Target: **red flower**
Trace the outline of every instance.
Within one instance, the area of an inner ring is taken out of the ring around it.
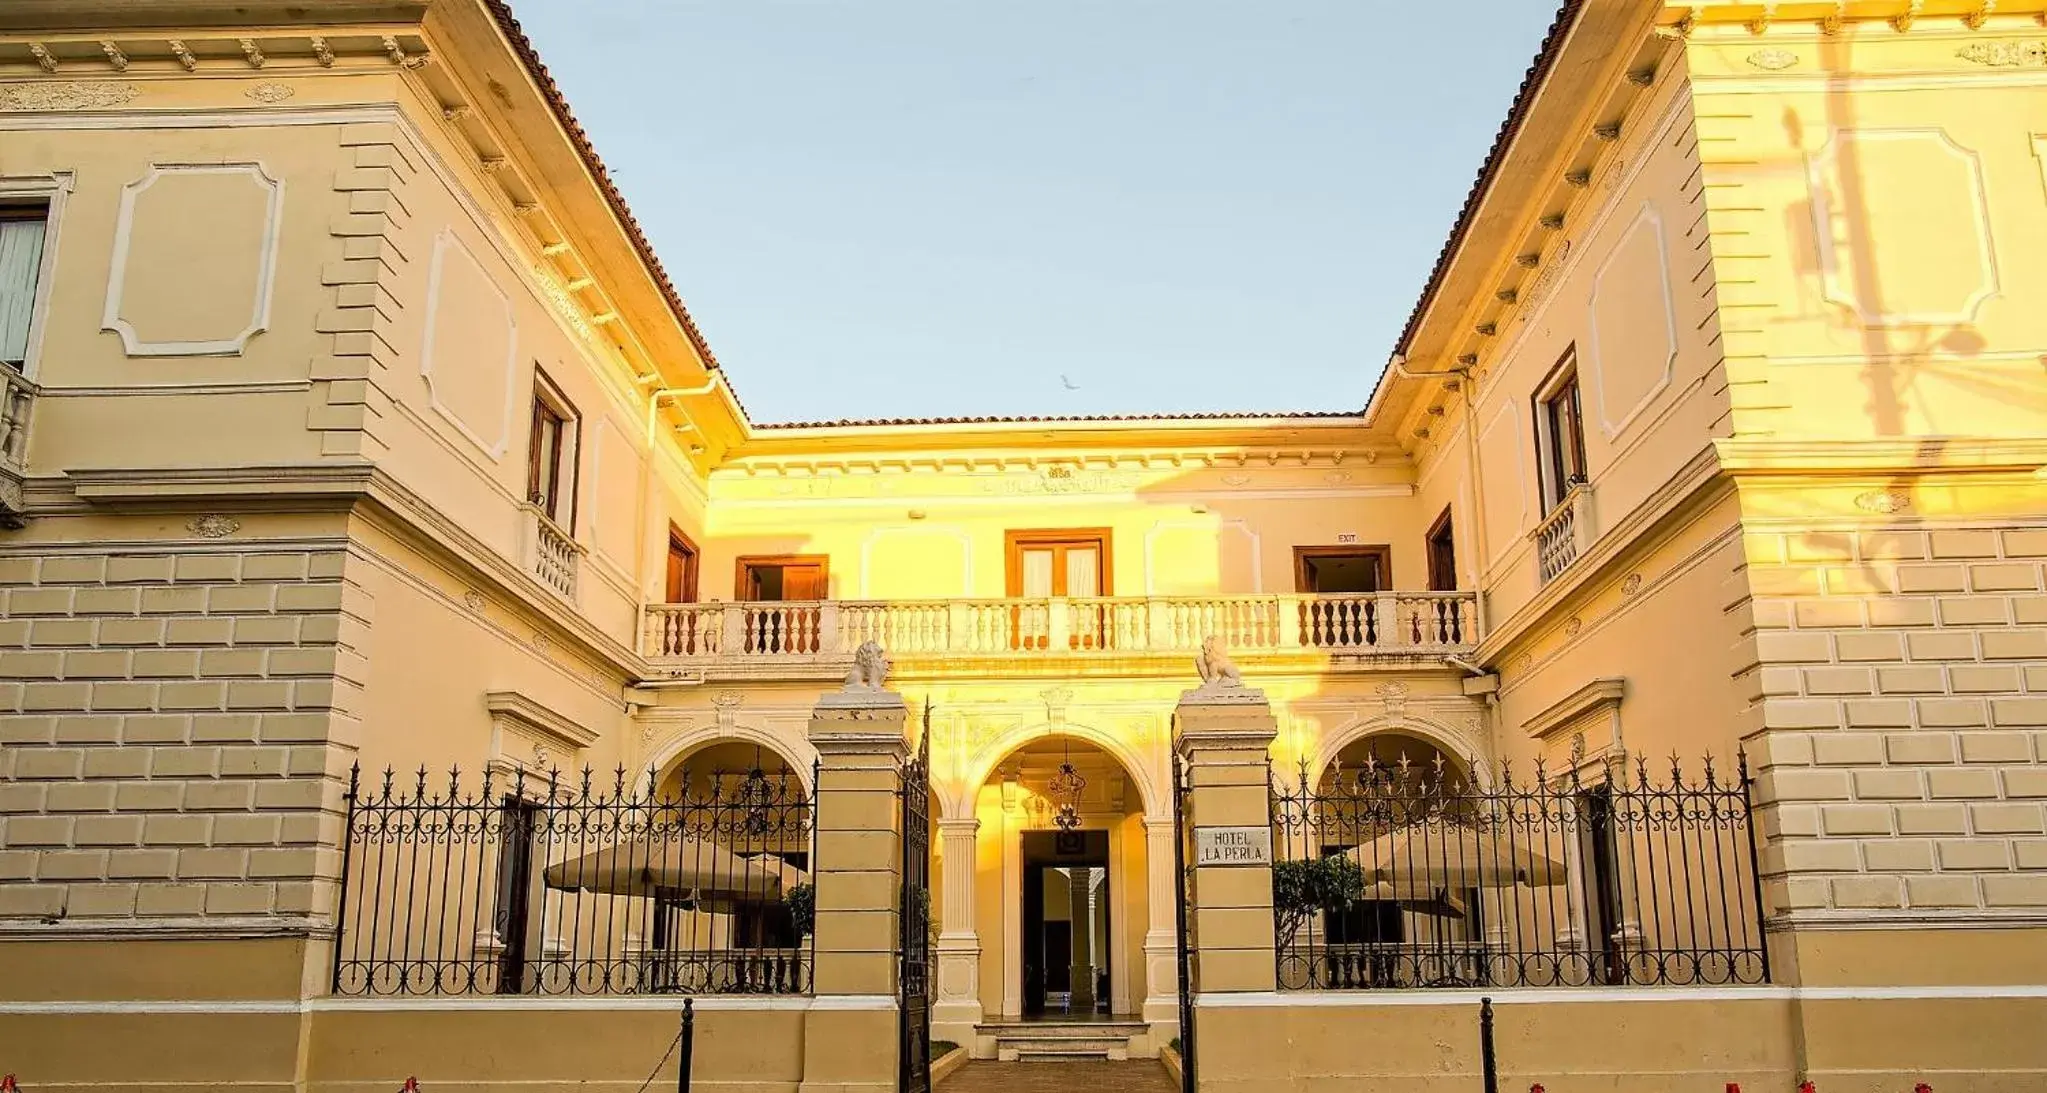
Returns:
[[[1815,1083],[1810,1080],[1805,1080],[1800,1083],[1797,1089],[1797,1093],[1816,1093],[1816,1088]]]

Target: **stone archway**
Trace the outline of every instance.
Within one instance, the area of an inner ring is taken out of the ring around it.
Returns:
[[[972,1046],[981,1057],[994,1053],[994,1039],[974,1031],[977,1024],[1015,1022],[1044,1008],[1040,992],[1065,995],[1053,1019],[1070,1019],[1074,999],[1100,990],[1102,1004],[1087,1011],[1093,1018],[1122,1017],[1135,1029],[1130,1050],[1149,1055],[1171,1035],[1177,1012],[1173,954],[1172,824],[1155,761],[1121,738],[1086,725],[1047,721],[1008,730],[965,763],[965,778],[946,788],[944,817],[940,821],[943,895],[935,1034]],[[1030,948],[1035,965],[1026,968],[1026,931],[1044,929],[1047,896],[1055,888],[1069,899],[1064,915],[1066,976],[1047,977],[1042,933]],[[1061,763],[1071,761],[1085,780],[1068,838],[1061,841],[1050,780]],[[1072,990],[1082,954],[1096,978],[1082,992]],[[1086,947],[1074,943],[1077,922],[1088,931]],[[1060,980],[1061,991],[1043,992],[1048,977]],[[1087,892],[1075,894],[1073,877],[1084,876]],[[1071,855],[1071,867],[1059,865],[1061,852]],[[1065,880],[1046,880],[1064,870]]]
[[[1377,737],[1394,737],[1414,740],[1420,746],[1411,758],[1417,761],[1433,761],[1434,754],[1440,754],[1460,775],[1482,786],[1489,781],[1485,764],[1478,761],[1483,741],[1434,720],[1413,715],[1382,715],[1353,719],[1320,739],[1304,768],[1317,780],[1348,750],[1355,751],[1359,744]],[[1291,781],[1298,781],[1298,770],[1282,772],[1281,776]]]
[[[667,785],[684,766],[691,765],[693,759],[712,749],[727,748],[732,745],[759,749],[763,756],[771,756],[784,769],[807,797],[814,791],[815,754],[806,741],[792,741],[761,727],[735,722],[692,727],[663,739],[648,760],[647,767],[656,773],[656,785]]]

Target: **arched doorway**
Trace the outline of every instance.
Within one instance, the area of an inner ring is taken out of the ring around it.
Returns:
[[[947,895],[941,928],[938,1020],[965,1023],[970,1013],[976,1055],[1004,1055],[1027,1034],[1022,1027],[1079,1022],[1127,1026],[1132,1053],[1148,1053],[1155,1008],[1170,1022],[1173,982],[1156,974],[1170,969],[1172,904],[1155,893],[1171,891],[1170,819],[1153,806],[1151,782],[1118,753],[1121,744],[1077,725],[1048,724],[1011,739],[999,758],[973,768],[981,780],[957,792],[941,825],[941,870]]]
[[[666,865],[672,857],[690,883],[644,885],[650,909],[629,944],[699,975],[706,991],[808,990],[809,958],[806,940],[814,923],[810,876],[813,830],[808,771],[759,740],[717,736],[693,743],[668,760],[653,779],[653,792],[644,811],[615,818],[624,827],[644,826],[653,836],[648,858]]]
[[[1418,733],[1384,728],[1344,742],[1316,768],[1306,764],[1275,804],[1275,925],[1278,933],[1280,986],[1289,989],[1349,989],[1372,985],[1426,985],[1465,975],[1478,981],[1466,964],[1484,961],[1485,904],[1477,887],[1437,876],[1447,864],[1462,864],[1462,822],[1473,807],[1473,779],[1464,763]]]

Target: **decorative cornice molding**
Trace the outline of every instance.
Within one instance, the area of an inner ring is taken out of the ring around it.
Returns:
[[[528,732],[541,735],[569,750],[580,750],[595,744],[603,735],[598,731],[590,729],[526,694],[515,690],[489,691],[484,696],[486,708],[494,720],[508,723]]]
[[[1712,441],[1721,468],[1738,477],[1791,476],[1813,478],[1867,477],[1873,474],[1992,473],[2033,473],[2047,467],[2047,437],[2010,437],[1926,436],[1909,438],[1778,439],[1733,437]]]
[[[2046,40],[1972,42],[1957,50],[1955,56],[1963,60],[1988,67],[2013,67],[2034,68],[2047,67],[2047,41]]]
[[[1733,481],[1722,473],[1712,447],[1703,447],[1684,466],[1619,520],[1600,528],[1600,534],[1579,559],[1560,576],[1543,587],[1505,619],[1497,621],[1483,639],[1473,661],[1482,665],[1494,664],[1507,651],[1518,646],[1538,622],[1604,580],[1621,561],[1654,550],[1668,537],[1661,531],[1681,527],[1688,516],[1704,510],[1733,488]]]
[[[1625,678],[1606,677],[1594,680],[1530,718],[1523,727],[1529,737],[1542,738],[1591,717],[1618,711],[1626,692]]]
[[[69,81],[54,83],[16,83],[0,84],[0,111],[61,111],[113,107],[129,103],[140,94],[139,88],[129,83],[98,81],[86,82]]]
[[[75,515],[110,507],[146,512],[189,511],[196,507],[243,512],[333,512],[356,508],[414,548],[454,563],[461,580],[495,586],[497,601],[514,603],[573,639],[580,651],[631,679],[649,679],[646,658],[581,615],[507,555],[495,549],[375,465],[357,462],[232,468],[168,469],[102,469],[73,471],[39,492],[34,516]],[[61,485],[69,485],[73,499],[67,504],[57,494]]]

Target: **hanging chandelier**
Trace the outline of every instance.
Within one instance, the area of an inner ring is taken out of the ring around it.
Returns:
[[[1070,742],[1065,745],[1063,761],[1048,785],[1048,793],[1055,805],[1053,823],[1062,830],[1071,831],[1077,829],[1081,822],[1080,805],[1086,781],[1071,764]]]

